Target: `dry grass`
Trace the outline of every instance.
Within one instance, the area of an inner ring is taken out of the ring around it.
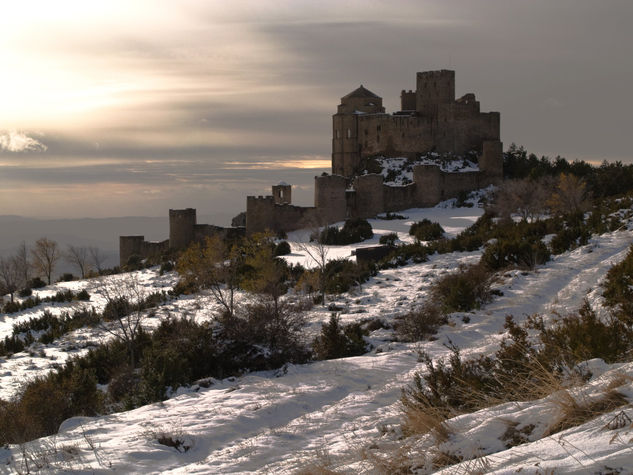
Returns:
[[[620,393],[612,389],[608,389],[600,398],[589,398],[579,401],[566,390],[560,391],[554,399],[554,403],[559,410],[559,415],[554,421],[546,430],[543,436],[545,437],[567,429],[573,427],[580,425],[603,414],[622,406],[628,404],[628,400]]]
[[[404,406],[403,422],[402,425],[403,433],[408,436],[430,434],[434,437],[437,444],[443,443],[448,440],[453,432],[452,428],[446,422],[447,416],[439,409],[430,405],[421,406],[419,403],[417,406]]]
[[[427,457],[412,448],[411,443],[405,442],[399,446],[385,450],[373,450],[370,448],[363,448],[360,453],[362,461],[370,465],[371,473],[389,475],[402,475],[415,473],[417,469],[425,467],[428,463]]]

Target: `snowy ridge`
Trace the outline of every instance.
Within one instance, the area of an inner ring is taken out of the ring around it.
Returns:
[[[400,437],[401,407],[399,401],[401,388],[411,383],[414,372],[426,370],[417,355],[421,349],[435,359],[449,355],[445,344],[450,341],[462,349],[462,356],[489,354],[498,348],[506,315],[512,314],[518,322],[537,312],[547,318],[575,311],[586,298],[597,311],[602,309],[600,283],[611,266],[624,258],[633,239],[631,223],[627,229],[593,237],[587,245],[560,255],[531,273],[514,270],[501,273],[495,287],[503,293],[479,311],[468,313],[470,323],[463,323],[462,314],[451,314],[449,325],[441,327],[436,340],[410,344],[393,341],[390,330],[377,330],[369,336],[375,349],[363,356],[298,365],[217,381],[207,389],[196,386],[179,389],[177,397],[130,411],[94,418],[74,418],[63,423],[59,434],[27,444],[32,453],[47,453],[54,468],[65,467],[99,473],[115,471],[126,473],[291,473],[314,465],[345,473],[376,473],[376,467],[363,454],[369,449],[395,456],[404,447]],[[440,473],[551,473],[633,473],[633,430],[620,413],[633,419],[629,404],[546,438],[542,433],[558,412],[557,393],[536,401],[504,404],[448,420],[455,435],[438,446],[431,435],[405,442],[410,458],[419,473],[432,472],[427,455],[440,451],[479,458],[448,467]],[[429,286],[438,276],[454,270],[461,263],[477,262],[480,252],[433,255],[428,262],[382,271],[354,293],[341,295],[333,301],[341,309],[342,323],[376,316],[388,322],[426,300]],[[471,224],[481,213],[481,208],[435,208],[402,212],[408,220],[371,220],[376,236],[367,244],[376,243],[379,235],[397,231],[400,240],[410,239],[406,232],[411,223],[425,217],[440,222],[451,236]],[[610,365],[594,360],[587,363],[593,375],[589,383],[570,392],[580,400],[599,396],[610,383],[629,401],[633,401],[633,363]],[[0,398],[16,393],[17,381],[49,369],[47,359],[21,354],[0,361]],[[212,318],[214,307],[208,295],[172,300],[157,313],[154,325],[167,314],[186,313],[197,320]],[[137,273],[147,289],[168,289],[177,282],[174,273],[160,277],[154,269]],[[508,449],[502,438],[511,425],[519,429],[533,423],[526,442]],[[184,453],[156,442],[156,434],[162,431],[181,437],[191,448]],[[322,306],[309,311],[308,338],[317,333],[330,314]],[[0,337],[10,334],[12,322],[32,316],[42,308],[0,318]],[[20,457],[20,447],[0,449],[0,472]],[[94,296],[90,305],[103,305],[92,282],[56,284],[65,288],[87,288]],[[68,356],[61,342],[43,347],[47,355],[56,355],[58,363]],[[355,246],[333,246],[329,258],[348,257]],[[105,335],[85,335],[82,330],[66,336],[68,342],[86,338],[97,341]],[[60,462],[61,447],[75,447],[70,462]],[[289,261],[306,263],[306,257],[294,246]],[[301,233],[293,233],[288,239],[306,239]],[[14,365],[13,361],[24,361],[26,365]],[[611,423],[619,417],[625,424]]]

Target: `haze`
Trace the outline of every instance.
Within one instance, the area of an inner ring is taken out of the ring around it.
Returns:
[[[457,70],[457,96],[475,90],[484,111],[500,111],[503,144],[518,143],[538,154],[596,161],[631,161],[630,128],[633,98],[628,89],[633,79],[632,39],[633,5],[630,1],[438,1],[232,1],[25,1],[3,4],[0,36],[0,214],[47,217],[166,216],[168,208],[196,207],[200,215],[243,211],[247,194],[264,194],[280,179],[298,186],[292,194],[300,204],[311,204],[313,176],[329,169],[332,116],[341,97],[362,84],[384,98],[388,112],[398,109],[400,89],[414,89],[415,71],[446,68]]]

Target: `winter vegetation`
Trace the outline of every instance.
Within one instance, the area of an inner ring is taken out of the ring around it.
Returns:
[[[593,167],[585,163],[536,157],[513,145],[505,155],[505,185],[441,203],[434,208],[409,210],[380,219],[358,220],[290,233],[284,241],[265,233],[227,242],[215,237],[153,262],[131,262],[126,269],[102,269],[98,251],[70,246],[64,251],[46,237],[0,261],[0,294],[4,294],[0,319],[0,468],[13,473],[80,471],[102,473],[371,473],[630,473],[633,469],[633,305],[633,167],[615,163]],[[356,263],[352,251],[380,243],[389,247],[387,256],[368,264]],[[73,263],[82,279],[51,279],[61,258]]]

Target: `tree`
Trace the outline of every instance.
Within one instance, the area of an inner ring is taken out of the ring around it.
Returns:
[[[87,273],[90,269],[88,260],[89,256],[89,252],[88,248],[70,245],[68,245],[65,257],[68,262],[74,265],[79,269],[82,279],[84,279]]]
[[[554,213],[561,215],[573,214],[584,211],[589,207],[589,199],[586,187],[586,183],[583,179],[571,174],[561,173],[558,180],[557,188],[548,201],[548,204]]]
[[[321,300],[324,306],[325,304],[326,274],[326,268],[328,260],[328,253],[329,251],[328,246],[317,241],[297,244],[299,249],[307,254],[309,258],[315,266],[318,274],[318,280],[319,290],[321,294]],[[317,234],[318,236],[318,228],[317,230]]]
[[[49,286],[51,283],[51,278],[57,263],[61,257],[61,253],[58,246],[57,242],[44,237],[42,237],[36,241],[35,246],[31,250],[32,261],[34,269],[42,275],[46,275]]]
[[[24,285],[23,277],[17,256],[6,258],[0,258],[0,289],[2,289],[2,293],[8,293],[12,303],[14,300],[14,293]]]
[[[91,262],[94,266],[98,273],[101,274],[103,269],[103,265],[106,259],[105,255],[99,248],[95,247],[87,248],[91,258]]]
[[[505,181],[496,194],[492,208],[500,217],[509,217],[513,214],[517,214],[521,217],[523,221],[533,221],[545,212],[547,200],[553,186],[551,177],[541,177],[537,179],[527,178],[509,180]]]
[[[279,300],[287,291],[287,285],[288,275],[286,262],[282,259],[274,255],[274,245],[271,235],[256,235],[250,240],[246,249],[246,255],[245,264],[251,268],[251,272],[247,276],[242,283],[245,289],[258,294],[263,295],[271,299],[273,306],[275,316],[279,315]]]
[[[136,358],[136,350],[142,329],[142,324],[146,317],[145,304],[147,293],[134,274],[129,274],[124,277],[112,277],[102,280],[98,286],[99,292],[106,302],[103,313],[103,320],[100,326],[105,331],[126,345],[131,366],[135,368]]]
[[[19,246],[16,252],[15,256],[18,269],[21,275],[21,279],[24,284],[22,285],[27,285],[30,279],[30,274],[31,266],[29,262],[29,251],[24,240]]]
[[[204,244],[194,243],[182,254],[177,263],[176,269],[186,283],[202,289],[209,289],[217,302],[231,318],[235,314],[235,293],[239,284],[239,270],[243,263],[243,254],[242,247],[238,244],[229,247],[219,236],[207,237]]]

